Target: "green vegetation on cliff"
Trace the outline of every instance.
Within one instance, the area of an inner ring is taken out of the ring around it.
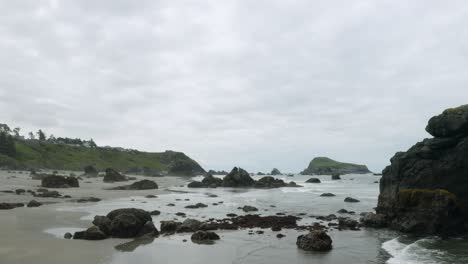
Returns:
[[[352,174],[350,173],[361,174],[370,173],[367,166],[348,163],[339,162],[331,159],[327,157],[315,157],[309,164],[309,166],[300,174],[307,175],[314,175],[312,174],[320,175],[343,174]]]
[[[109,167],[127,173],[135,173],[149,175],[158,175],[162,174],[177,175],[192,175],[201,174],[205,172],[199,164],[181,152],[168,151],[157,153],[142,152],[134,150],[128,150],[117,148],[90,147],[62,144],[58,144],[35,140],[15,140],[16,154],[12,157],[0,154],[0,167],[8,168],[27,169],[38,168],[68,170],[77,170],[81,171],[86,165],[92,165],[101,171]]]

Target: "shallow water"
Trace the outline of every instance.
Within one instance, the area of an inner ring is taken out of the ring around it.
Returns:
[[[218,231],[222,239],[211,245],[201,245],[190,243],[190,233],[157,238],[153,241],[145,241],[144,245],[137,247],[130,246],[125,252],[116,250],[111,259],[112,264],[133,263],[215,263],[327,263],[468,263],[466,240],[454,240],[442,241],[435,238],[417,239],[407,238],[396,232],[385,230],[363,229],[359,231],[345,231],[331,230],[329,234],[333,240],[333,250],[327,253],[305,252],[297,249],[295,244],[297,236],[305,231],[287,230],[280,231],[287,236],[281,239],[276,238],[277,233],[267,229],[263,235],[248,235],[248,230],[230,231]],[[147,210],[160,210],[162,215],[152,217],[157,227],[161,220],[177,219],[181,221],[185,218],[175,217],[176,212],[185,212],[188,218],[202,219],[213,218],[224,218],[227,213],[244,214],[238,207],[249,205],[259,208],[259,214],[272,215],[280,212],[295,215],[306,213],[301,223],[317,222],[314,216],[332,214],[342,208],[357,212],[353,217],[358,218],[360,212],[372,211],[377,204],[378,184],[373,183],[381,178],[371,175],[342,175],[342,180],[332,181],[329,176],[317,176],[323,182],[319,184],[305,183],[310,176],[297,175],[293,177],[280,177],[286,181],[294,181],[304,188],[252,189],[218,188],[212,189],[191,189],[179,186],[169,188],[176,192],[149,199],[141,196],[107,200],[95,204],[76,207],[62,207],[58,211],[68,211],[85,212],[84,220],[92,220],[95,215],[104,215],[116,208],[135,207]],[[75,227],[58,227],[45,231],[58,237],[63,237],[64,232],[75,231]],[[185,209],[184,206],[200,202],[207,204],[208,208]],[[360,203],[345,203],[343,199],[348,196],[359,199]],[[319,197],[324,192],[334,193],[336,197]],[[173,208],[166,205],[174,202]],[[200,176],[193,179],[201,180]]]

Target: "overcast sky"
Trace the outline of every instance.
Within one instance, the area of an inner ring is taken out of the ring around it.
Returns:
[[[468,1],[378,1],[244,0],[168,1],[101,0],[78,1],[0,0],[0,122],[22,127],[22,133],[41,128],[49,135],[92,138],[100,145],[119,146],[156,152],[168,149],[182,151],[199,162],[206,169],[230,169],[236,165],[251,171],[266,171],[276,167],[283,171],[300,172],[314,156],[328,156],[338,160],[366,164],[375,172],[384,168],[396,151],[405,150],[417,141],[429,136],[424,130],[428,118],[447,108],[468,103]]]

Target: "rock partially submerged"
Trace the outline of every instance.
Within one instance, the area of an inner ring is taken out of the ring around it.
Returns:
[[[380,184],[380,193],[376,212],[381,215],[389,227],[406,232],[420,233],[426,235],[459,235],[468,231],[468,176],[468,108],[468,104],[455,108],[446,110],[441,114],[430,119],[426,129],[435,138],[426,139],[416,144],[407,151],[396,153],[391,160],[391,164],[384,169]]]
[[[313,231],[305,235],[300,235],[297,239],[296,245],[299,248],[306,251],[327,251],[332,249],[332,240],[325,231]]]
[[[77,178],[73,177],[69,177],[54,175],[50,175],[43,177],[41,182],[41,186],[47,188],[64,188],[79,187],[79,183]]]
[[[158,186],[156,182],[150,180],[144,179],[145,180],[138,181],[133,183],[129,185],[114,187],[116,188],[111,188],[111,190],[141,190],[158,189]]]

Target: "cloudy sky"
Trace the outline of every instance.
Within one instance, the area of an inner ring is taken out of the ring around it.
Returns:
[[[266,170],[276,167],[283,171],[301,171],[314,156],[328,156],[338,160],[367,164],[374,171],[381,170],[396,151],[404,150],[420,139],[429,136],[424,130],[428,118],[449,107],[468,103],[468,1],[385,1],[235,0],[94,1],[78,1],[0,0],[0,122],[22,127],[23,133],[41,128],[48,134],[94,139],[99,145],[120,146],[148,151],[163,151],[167,149],[182,151],[201,163],[207,169],[229,169],[236,164],[251,171]]]

